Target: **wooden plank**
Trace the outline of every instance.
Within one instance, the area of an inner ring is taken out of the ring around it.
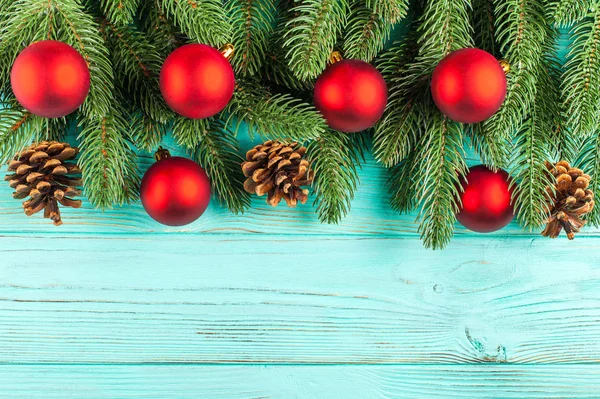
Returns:
[[[200,366],[192,365],[164,366],[60,366],[28,365],[24,366],[0,366],[0,398],[91,399],[119,398],[158,399],[174,398],[181,399],[254,399],[277,398],[345,399],[420,398],[475,398],[506,399],[598,398],[600,390],[600,365],[539,366],[490,365],[382,366]]]
[[[557,363],[600,362],[600,254],[597,239],[565,240],[480,238],[458,239],[444,251],[426,251],[417,240],[395,238],[218,236],[131,236],[96,237],[0,237],[0,364],[40,362],[63,363],[247,363],[462,363],[466,362]]]
[[[409,215],[399,215],[390,208],[387,192],[386,171],[369,156],[360,174],[361,184],[352,205],[352,212],[338,226],[319,223],[311,202],[293,209],[282,206],[273,208],[266,204],[264,198],[255,197],[251,208],[243,215],[234,215],[214,201],[204,215],[196,222],[187,226],[174,228],[160,225],[149,218],[139,203],[104,212],[95,209],[87,200],[81,209],[64,209],[64,225],[57,228],[39,215],[28,217],[24,215],[19,201],[11,199],[12,190],[6,183],[0,184],[0,234],[42,233],[47,234],[61,233],[96,234],[116,233],[181,232],[199,234],[236,234],[257,233],[293,235],[302,234],[321,235],[325,234],[350,235],[385,235],[418,237],[415,212]],[[493,236],[519,235],[532,235],[513,223]],[[151,154],[141,154],[140,170],[145,171],[153,161]],[[600,229],[587,228],[581,233],[596,236],[600,234]],[[180,154],[170,137],[165,144],[175,154]],[[242,131],[243,148],[250,148],[252,143]],[[461,236],[469,232],[457,223],[457,234]],[[471,164],[479,163],[473,154],[470,159]]]

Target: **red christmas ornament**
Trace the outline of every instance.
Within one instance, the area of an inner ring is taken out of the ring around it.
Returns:
[[[80,53],[70,46],[62,42],[49,40],[34,43],[23,50],[16,59],[11,70],[11,86],[17,100],[25,109],[35,115],[50,118],[56,118],[65,116],[73,112],[83,104],[90,88],[90,75],[87,63]]]
[[[463,191],[460,196],[462,207],[461,211],[456,215],[457,219],[462,225],[471,230],[482,233],[492,232],[504,227],[513,219],[514,211],[511,202],[512,192],[509,187],[510,179],[508,173],[502,170],[494,172],[482,164],[471,168],[462,183]]]
[[[371,65],[361,60],[347,59],[335,63],[327,67],[316,82],[314,90],[314,104],[324,117],[331,128],[344,132],[358,132],[371,127],[382,117],[387,101],[387,86],[380,72]]]
[[[498,111],[505,99],[507,86],[506,75],[498,60],[490,54],[482,50],[474,48],[467,48],[452,52],[439,63],[433,73],[431,87],[433,98],[441,112],[454,121],[465,123],[476,123],[486,120]]]
[[[211,191],[209,179],[204,170],[194,161],[181,157],[171,157],[166,150],[160,149],[155,157],[159,160],[147,170],[142,180],[140,188],[140,195],[142,203],[147,213],[155,220],[160,223],[171,226],[181,226],[191,223],[199,218],[206,210],[210,201]]]
[[[160,89],[165,100],[171,109],[182,116],[193,119],[200,119],[212,116],[223,110],[232,97],[235,83],[233,70],[227,58],[217,50],[204,44],[188,44],[177,49],[168,56],[162,67],[160,75]]]

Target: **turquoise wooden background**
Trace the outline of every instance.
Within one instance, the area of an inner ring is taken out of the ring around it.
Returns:
[[[574,241],[552,240],[523,232],[515,224],[489,236],[472,234],[459,227],[451,245],[444,251],[425,250],[419,241],[413,215],[400,216],[391,211],[387,202],[384,170],[369,158],[361,173],[361,183],[349,216],[339,225],[320,225],[311,206],[269,208],[262,199],[254,199],[252,210],[238,217],[213,204],[199,221],[183,228],[167,228],[151,221],[138,204],[101,213],[86,203],[81,210],[64,210],[64,225],[58,228],[38,216],[27,218],[6,184],[0,186],[0,398],[158,398],[216,398],[237,399],[280,398],[600,398],[600,231],[589,228]],[[142,170],[151,163],[150,154],[143,154]]]

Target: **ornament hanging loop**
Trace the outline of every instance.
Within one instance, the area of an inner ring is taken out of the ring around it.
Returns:
[[[219,49],[221,50],[219,50],[224,57],[229,60],[232,58],[235,52],[235,49],[233,45],[234,44],[228,43]]]
[[[169,150],[165,149],[161,146],[157,151],[154,156],[155,160],[158,161],[168,158],[171,156]]]
[[[343,60],[343,57],[340,51],[334,50],[330,55],[328,61],[328,65],[331,65]]]

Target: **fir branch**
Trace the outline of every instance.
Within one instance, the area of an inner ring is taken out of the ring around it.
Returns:
[[[498,56],[498,47],[495,38],[495,20],[493,0],[473,0],[472,25],[474,28],[474,43],[476,47],[486,51],[495,56]]]
[[[41,135],[43,140],[59,141],[64,141],[66,137],[69,133],[76,125],[76,114],[72,114],[62,118],[47,118],[35,117],[40,119],[40,123],[42,127],[41,131]]]
[[[270,45],[270,49],[266,56],[266,62],[264,62],[262,68],[257,75],[261,79],[279,86],[290,89],[294,91],[306,91],[314,89],[314,80],[308,81],[302,80],[297,77],[290,68],[286,60],[283,51],[274,39]]]
[[[420,224],[419,231],[426,247],[437,249],[445,246],[453,236],[455,215],[458,210],[458,190],[460,178],[466,173],[465,155],[463,148],[463,129],[461,124],[450,121],[437,110],[429,96],[418,105],[423,118],[424,130],[417,146],[417,162],[413,172],[420,178],[416,195],[420,208],[417,220]],[[472,46],[469,12],[470,2],[462,0],[441,0],[427,3],[420,21],[418,42],[420,49],[415,61],[407,67],[407,82],[417,82],[424,78],[428,79],[434,67],[451,51]]]
[[[116,25],[127,25],[132,23],[136,12],[140,4],[140,0],[100,0],[103,13],[110,22]]]
[[[35,117],[13,102],[0,102],[0,164],[5,164],[16,154],[35,141],[41,140],[42,122],[42,118]]]
[[[554,142],[557,117],[560,113],[560,92],[559,88],[560,72],[558,62],[551,56],[555,51],[553,45],[547,44],[544,48],[545,56],[543,62],[534,73],[537,74],[539,87],[543,89],[536,97],[530,116],[518,131],[515,146],[515,156],[511,163],[511,175],[514,180],[513,201],[518,221],[525,228],[531,230],[536,229],[543,225],[549,214],[546,189],[551,183],[550,176],[547,172],[545,162],[551,158]],[[550,37],[550,42],[554,44],[555,34]]]
[[[302,0],[291,10],[295,15],[291,20],[287,22],[283,45],[289,65],[294,74],[303,80],[315,78],[324,70],[337,39],[345,25],[349,6],[347,0]]]
[[[366,7],[371,10],[375,14],[379,15],[387,24],[394,24],[405,18],[408,12],[409,4],[409,0],[366,0]]]
[[[220,119],[212,119],[207,129],[203,132],[194,152],[194,158],[201,166],[205,168],[210,179],[213,190],[220,202],[228,207],[232,213],[243,213],[250,205],[250,196],[243,188],[244,177],[241,168],[242,159],[239,155],[239,144],[234,134],[226,128],[225,124]]]
[[[105,35],[107,43],[110,47],[115,72],[119,79],[118,84],[122,92],[121,97],[127,101],[131,99],[143,112],[158,123],[165,123],[175,115],[167,106],[159,89],[159,79],[160,69],[163,61],[160,55],[141,33],[131,26],[116,26],[105,20],[101,30]]]
[[[590,135],[583,141],[578,158],[575,163],[575,165],[591,176],[590,186],[588,188],[596,194],[600,193],[600,130],[596,130],[593,135]],[[595,206],[586,218],[590,224],[596,227],[600,227],[600,207]]]
[[[174,121],[173,128],[173,135],[178,145],[182,146],[189,150],[193,150],[198,144],[201,138],[209,129],[209,119],[191,119],[180,116],[177,116]]]
[[[242,76],[252,76],[261,68],[265,60],[269,47],[270,39],[274,29],[274,23],[276,11],[273,0],[230,0],[228,3],[228,13],[232,27],[233,32],[231,41],[235,49],[231,62],[236,72]]]
[[[386,166],[391,168],[411,153],[422,131],[423,122],[423,115],[419,106],[423,102],[428,90],[428,80],[422,78],[420,73],[414,74],[410,73],[407,67],[413,60],[417,50],[415,34],[413,34],[400,43],[392,47],[380,60],[378,66],[388,84],[389,94],[385,113],[376,126],[373,140],[375,158]]]
[[[161,0],[162,9],[165,14],[172,19],[177,26],[193,41],[206,44],[218,47],[228,42],[231,32],[231,28],[225,10],[221,1],[217,0]]]
[[[132,116],[131,124],[132,136],[137,147],[149,152],[151,152],[157,149],[167,132],[168,126],[167,124],[158,122],[141,112],[141,110],[132,110],[133,118]]]
[[[420,142],[417,158],[417,165],[414,171],[419,177],[419,181],[416,194],[420,208],[417,218],[419,225],[418,230],[427,248],[439,249],[445,247],[451,239],[454,233],[455,216],[459,209],[459,193],[460,181],[465,175],[467,170],[463,145],[463,134],[461,125],[436,112],[428,122]]]
[[[136,162],[137,157],[131,142],[131,138],[125,135],[130,129],[121,111],[115,110],[100,119],[92,119],[86,118],[79,123],[83,128],[79,136],[82,151],[79,162],[83,172],[85,191],[91,202],[102,209],[109,208],[116,204],[122,205],[138,199],[139,180]]]
[[[160,4],[160,0],[145,1],[141,9],[140,23],[141,29],[146,35],[148,41],[161,56],[164,59],[173,51],[185,43],[187,39],[180,31],[167,17],[164,13]]]
[[[566,27],[571,25],[584,19],[589,12],[591,12],[600,5],[600,3],[596,0],[551,0],[548,5],[548,14],[557,27]]]
[[[357,166],[360,161],[360,153],[352,143],[351,135],[329,130],[318,139],[311,142],[307,150],[307,156],[315,173],[315,178],[313,184],[314,192],[316,196],[315,202],[319,219],[323,222],[332,223],[339,223],[347,214],[350,210],[351,202],[356,191],[359,180]]]
[[[425,8],[418,31],[420,35],[418,42],[421,48],[418,59],[419,63],[419,67],[423,69],[423,73],[430,74],[441,59],[452,51],[472,46],[473,44],[471,36],[472,32],[469,15],[470,4],[470,0],[440,0],[436,1],[428,2]]]
[[[345,57],[359,59],[369,62],[382,50],[391,33],[392,25],[386,21],[378,14],[358,3],[354,3],[352,11],[348,19],[343,47]]]
[[[323,134],[327,127],[325,122],[321,115],[312,105],[305,103],[286,94],[271,94],[254,81],[239,82],[233,98],[229,104],[227,109],[231,116],[237,119],[237,129],[242,123],[246,123],[250,134],[257,133],[263,138],[278,139],[289,139],[301,142],[317,138]]]
[[[512,163],[511,175],[518,183],[514,184],[513,201],[518,222],[525,228],[532,230],[540,227],[549,215],[546,192],[545,188],[551,184],[545,166],[545,161],[549,158],[550,154],[547,144],[548,132],[545,128],[542,115],[538,115],[540,111],[537,101],[532,112],[532,117],[523,123],[517,134],[517,141],[516,145],[519,150],[516,157]]]
[[[509,140],[502,137],[498,137],[494,132],[489,131],[484,123],[478,123],[467,127],[466,132],[469,138],[471,145],[479,156],[483,164],[493,169],[506,167],[509,161],[511,148]]]
[[[571,131],[574,136],[582,137],[594,133],[600,121],[600,72],[600,6],[590,17],[579,22],[571,29],[572,39],[567,57],[567,61],[564,67],[565,71],[562,81],[562,88],[564,100],[564,108],[565,128]]]
[[[540,0],[498,0],[496,4],[496,12],[498,24],[496,35],[502,53],[511,66],[511,70],[507,77],[507,95],[502,107],[496,114],[486,121],[484,129],[506,139],[510,137],[513,132],[519,129],[522,122],[532,109],[538,89],[538,81],[537,72],[543,63],[544,49],[549,39],[550,29],[544,17],[544,2]]]
[[[409,213],[416,205],[416,197],[415,193],[418,187],[416,182],[420,181],[415,173],[415,165],[417,162],[417,151],[412,151],[401,161],[388,170],[388,190],[390,197],[390,204],[393,209],[401,213]]]

